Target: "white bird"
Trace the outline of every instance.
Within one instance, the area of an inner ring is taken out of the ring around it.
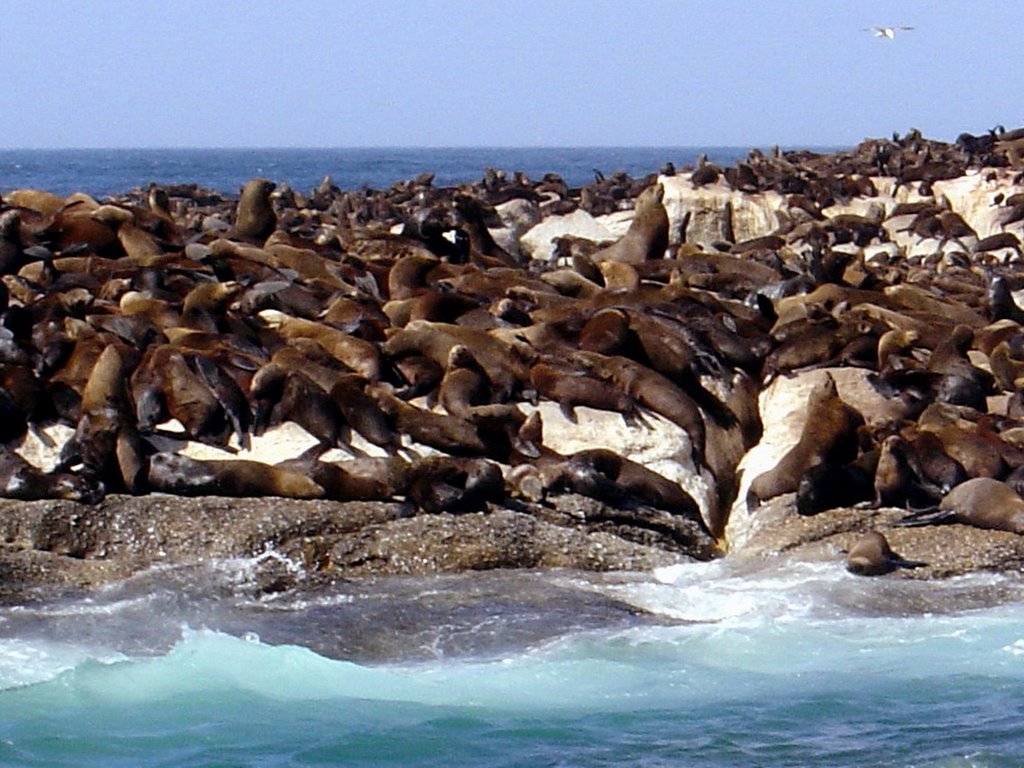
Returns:
[[[887,27],[876,26],[869,28],[863,28],[862,31],[870,31],[877,37],[882,38],[886,38],[890,40],[894,39],[896,30],[904,30],[909,31],[915,28],[911,26],[901,26]]]

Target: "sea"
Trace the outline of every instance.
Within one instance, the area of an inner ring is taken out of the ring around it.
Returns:
[[[766,766],[898,766],[905,768],[970,768],[1024,766],[1024,581],[1019,574],[976,574],[934,582],[849,575],[838,551],[812,561],[735,553],[715,562],[681,564],[648,572],[599,574],[570,571],[498,571],[451,575],[326,581],[294,573],[289,590],[267,593],[259,576],[267,567],[293,567],[270,549],[257,557],[151,569],[100,590],[0,608],[0,766],[176,767],[181,766],[497,766],[530,768],[599,766],[760,768]],[[554,171],[573,185],[622,169],[639,178],[670,160],[680,167],[704,151],[723,165],[746,154],[746,148],[680,148],[631,149],[399,150],[0,150],[0,192],[24,186],[104,196],[155,183],[193,182],[230,194],[255,174],[309,190],[327,174],[343,188],[381,188],[431,170],[440,186],[480,179],[486,166],[539,176]]]
[[[450,186],[482,180],[486,168],[526,174],[530,179],[539,180],[547,173],[557,173],[572,187],[593,182],[597,174],[609,175],[622,170],[637,179],[656,171],[669,161],[679,169],[694,164],[701,153],[720,165],[729,165],[748,154],[750,148],[728,147],[599,147],[595,148],[492,148],[204,149],[62,149],[34,150],[0,149],[0,193],[19,188],[43,189],[64,196],[78,191],[97,197],[121,193],[150,184],[192,183],[226,194],[236,194],[247,180],[260,176],[308,193],[327,176],[343,190],[366,188],[382,190],[425,173],[435,173],[434,186]]]

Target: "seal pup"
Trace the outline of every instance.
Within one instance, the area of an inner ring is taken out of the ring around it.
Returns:
[[[907,560],[894,553],[884,535],[877,531],[869,531],[856,541],[846,555],[846,569],[853,574],[865,576],[870,576],[886,574],[898,568],[912,569],[927,566],[924,562]]]

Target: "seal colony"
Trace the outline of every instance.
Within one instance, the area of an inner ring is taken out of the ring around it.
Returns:
[[[946,145],[912,132],[833,154],[756,151],[730,169],[709,164],[635,179],[619,172],[575,190],[551,173],[539,181],[488,169],[480,183],[437,189],[430,174],[380,190],[342,191],[327,179],[308,195],[262,178],[248,182],[237,200],[189,185],[155,186],[99,202],[81,193],[63,199],[39,190],[7,190],[0,206],[0,401],[3,410],[0,494],[13,499],[64,499],[88,508],[108,495],[260,496],[401,504],[401,515],[461,515],[510,508],[545,517],[569,494],[598,503],[583,525],[706,560],[756,538],[765,505],[808,520],[855,508],[863,520],[847,530],[869,530],[881,508],[905,510],[908,535],[930,521],[1020,533],[1015,513],[997,511],[1024,474],[1024,312],[1018,304],[1024,201],[1018,131],[995,130]],[[597,241],[578,236],[581,219],[610,236]],[[283,433],[301,438],[268,460]],[[772,402],[790,407],[785,419],[769,418]],[[900,551],[921,558],[904,539]]]

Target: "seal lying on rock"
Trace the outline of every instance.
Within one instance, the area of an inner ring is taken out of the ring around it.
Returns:
[[[846,559],[846,569],[854,574],[867,576],[882,575],[898,568],[913,568],[924,567],[926,563],[906,560],[893,552],[885,536],[877,531],[870,531],[862,536],[848,551]]]
[[[986,477],[977,477],[960,484],[943,497],[938,509],[912,514],[898,521],[898,525],[917,526],[950,523],[959,523],[980,528],[1012,532],[1018,534],[1024,534],[1024,500],[1008,485],[1002,481]]]
[[[222,496],[275,496],[312,499],[325,497],[324,489],[314,481],[293,471],[249,460],[200,461],[176,454],[163,452],[150,457],[148,484],[153,490],[185,496],[217,495]]]

